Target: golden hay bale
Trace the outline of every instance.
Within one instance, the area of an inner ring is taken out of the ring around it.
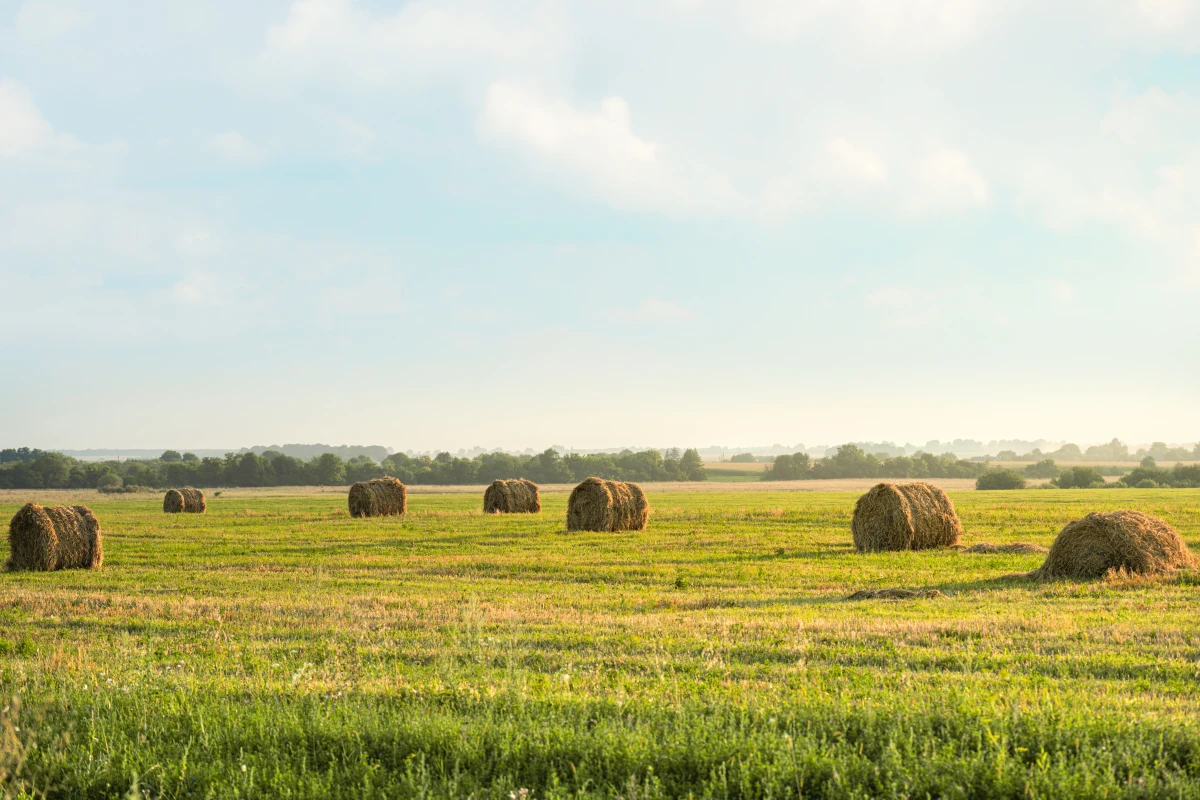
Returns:
[[[349,490],[349,510],[352,517],[367,517],[401,515],[405,514],[407,509],[407,491],[405,485],[397,479],[389,476],[356,483]]]
[[[608,532],[645,529],[648,519],[649,507],[643,490],[636,484],[589,477],[579,484],[572,492],[569,498],[567,516],[567,531],[583,530]]]
[[[880,483],[858,499],[854,512],[851,526],[855,547],[860,551],[882,551],[917,550],[956,545],[962,533],[962,525],[948,496],[939,488],[927,483],[915,482],[904,484]]]
[[[1042,566],[1030,573],[1030,577],[1046,580],[1069,578],[1081,579],[1102,578],[1112,569],[1140,575],[1170,574],[1178,569],[1196,566],[1196,560],[1176,530],[1162,519],[1135,511],[1120,510],[1108,513],[1092,513],[1065,526],[1056,538]]]
[[[939,590],[911,590],[895,588],[888,589],[866,590],[857,591],[846,598],[848,600],[879,599],[902,599],[925,598],[942,598],[947,596]]]
[[[43,507],[30,502],[19,510],[10,523],[9,535],[10,553],[7,569],[47,571],[77,568],[98,568],[103,560],[102,534],[99,524],[91,510],[84,506]]]
[[[182,493],[176,489],[171,489],[166,492],[163,502],[163,509],[164,513],[181,513],[184,511],[185,501]]]
[[[165,513],[204,513],[206,509],[206,502],[203,494],[200,490],[189,488],[182,489],[170,489],[164,496],[163,509]]]
[[[180,490],[184,500],[184,511],[187,513],[205,513],[206,509],[206,501],[203,492],[197,489],[190,488]]]
[[[483,509],[484,513],[536,513],[541,511],[541,506],[538,486],[529,480],[521,478],[510,480],[496,480],[485,491]]]

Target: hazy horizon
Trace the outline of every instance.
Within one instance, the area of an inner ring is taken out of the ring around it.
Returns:
[[[553,443],[580,450],[620,443],[926,441],[958,429],[990,441],[1028,430],[1079,442],[1200,440],[1200,324],[1200,92],[1192,62],[1200,46],[1200,5],[1170,2],[1033,4],[980,0],[801,2],[518,0],[279,0],[105,5],[103,12],[75,0],[0,0],[0,340],[0,442],[62,448],[277,441],[380,442],[417,451]]]

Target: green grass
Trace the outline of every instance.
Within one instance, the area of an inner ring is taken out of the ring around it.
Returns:
[[[1167,580],[1034,585],[1008,575],[1036,567],[1041,556],[939,552],[857,555],[850,548],[848,526],[855,494],[796,493],[652,494],[651,528],[636,534],[565,534],[565,495],[547,495],[538,517],[483,517],[473,495],[412,495],[405,519],[351,520],[339,496],[211,500],[206,516],[162,515],[157,496],[90,499],[105,528],[106,566],[97,572],[0,574],[0,776],[9,795],[45,790],[53,797],[124,797],[133,785],[150,797],[535,797],[1200,797],[1200,581],[1191,573]],[[966,542],[1050,541],[1064,523],[1091,510],[1131,507],[1165,517],[1200,549],[1200,490],[965,492],[953,496],[967,531]],[[938,588],[949,597],[903,601],[846,601],[856,588]],[[18,507],[0,502],[2,520]]]

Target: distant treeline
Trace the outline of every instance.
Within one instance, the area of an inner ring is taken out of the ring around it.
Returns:
[[[910,456],[882,457],[867,453],[855,444],[846,444],[839,447],[834,455],[815,459],[804,453],[777,456],[772,464],[762,474],[762,480],[810,480],[840,478],[977,478],[989,469],[987,464],[959,459],[952,454],[935,455],[921,451]]]
[[[536,455],[486,453],[467,460],[443,452],[434,457],[392,454],[379,463],[364,454],[347,461],[332,453],[324,453],[306,461],[274,451],[231,453],[220,459],[167,450],[158,459],[85,462],[54,452],[23,448],[0,451],[0,488],[92,488],[130,486],[161,488],[176,486],[213,487],[258,487],[265,486],[344,485],[389,474],[413,485],[463,485],[489,483],[497,479],[523,477],[538,483],[573,483],[590,476],[633,481],[705,481],[705,470],[697,450],[625,451],[617,454],[563,455],[552,449]]]
[[[1162,442],[1155,442],[1148,448],[1140,448],[1135,452],[1131,452],[1127,445],[1115,438],[1107,444],[1090,446],[1084,450],[1074,444],[1068,443],[1053,451],[1043,453],[1039,448],[1023,454],[1010,450],[1002,450],[994,458],[998,461],[1019,461],[1038,462],[1048,459],[1056,461],[1115,462],[1140,461],[1147,456],[1158,461],[1177,461],[1200,460],[1200,442],[1192,448],[1180,447],[1170,447]]]

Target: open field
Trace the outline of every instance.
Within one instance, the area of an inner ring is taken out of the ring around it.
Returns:
[[[8,520],[24,500],[89,502],[105,526],[105,567],[99,571],[0,574],[0,692],[4,698],[0,764],[55,797],[125,797],[133,781],[150,797],[420,797],[473,798],[637,797],[1200,797],[1200,576],[1041,585],[1013,576],[1039,565],[1041,555],[971,555],[954,551],[859,555],[850,548],[849,524],[855,493],[746,490],[704,485],[687,492],[646,486],[654,511],[647,532],[565,534],[565,493],[545,492],[540,516],[484,517],[479,493],[424,493],[414,486],[407,518],[356,520],[346,513],[345,491],[230,490],[210,499],[207,515],[162,515],[161,496],[0,492],[0,518]],[[963,543],[1028,541],[1048,545],[1062,525],[1090,511],[1127,507],[1163,516],[1200,550],[1200,490],[952,492],[967,532]],[[938,588],[947,597],[901,601],[847,601],[852,590],[874,587]]]

